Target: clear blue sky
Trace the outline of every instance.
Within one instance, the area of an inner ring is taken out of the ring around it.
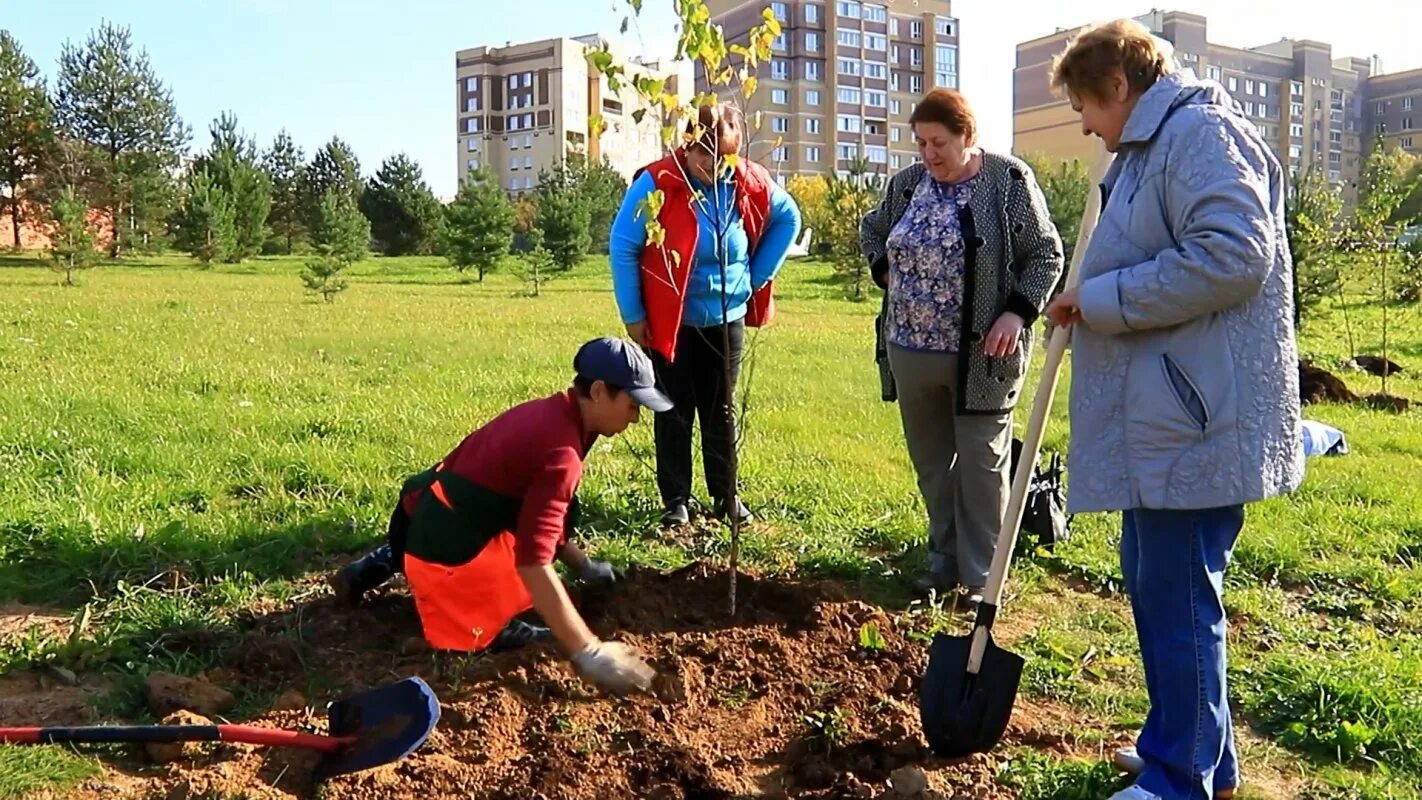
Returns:
[[[9,30],[51,79],[64,41],[79,43],[104,19],[129,28],[173,93],[180,113],[193,129],[193,149],[206,148],[208,123],[224,110],[235,112],[242,127],[264,147],[284,127],[309,154],[337,133],[353,146],[367,175],[385,158],[402,150],[418,160],[437,195],[450,196],[455,188],[454,52],[466,47],[589,33],[617,34],[625,0],[386,0],[0,0],[0,26]],[[1354,0],[1343,14],[1336,8],[1307,11],[1295,0],[1186,0],[1162,6],[1207,15],[1211,40],[1235,46],[1259,45],[1285,36],[1333,42],[1335,55],[1381,55],[1388,72],[1422,66],[1422,14],[1414,1]],[[1095,19],[1135,15],[1150,10],[1151,0],[1022,0],[1013,3],[960,0],[953,7],[962,24],[961,85],[978,110],[985,145],[1006,150],[1011,144],[1011,73],[1015,43]],[[630,35],[628,45],[665,56],[674,48],[672,0],[645,0],[640,38]],[[889,0],[907,10],[915,0]]]

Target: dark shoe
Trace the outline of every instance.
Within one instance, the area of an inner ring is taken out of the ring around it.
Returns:
[[[914,588],[919,592],[923,593],[936,592],[939,596],[944,596],[957,589],[959,585],[958,580],[944,572],[930,570],[914,580]]]
[[[748,525],[754,521],[754,516],[738,496],[731,508],[724,500],[715,500],[715,517],[728,522],[735,518],[743,526]]]
[[[669,528],[685,526],[690,524],[690,516],[687,504],[683,502],[675,502],[665,507],[660,518],[660,527]]]
[[[528,645],[550,641],[552,637],[551,630],[546,627],[534,625],[516,619],[509,622],[490,644],[489,649],[494,652],[503,652],[523,647]]]
[[[365,593],[381,585],[390,579],[395,572],[394,557],[389,545],[384,545],[351,563],[329,578],[328,583],[334,591],[337,601],[343,605],[354,606],[361,601]]]

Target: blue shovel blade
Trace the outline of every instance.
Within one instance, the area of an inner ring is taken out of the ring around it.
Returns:
[[[332,703],[328,708],[329,734],[335,737],[355,737],[355,743],[338,753],[326,756],[316,767],[315,777],[318,781],[399,761],[418,749],[432,733],[440,716],[439,702],[431,688],[419,677],[410,677],[393,684],[369,690]]]

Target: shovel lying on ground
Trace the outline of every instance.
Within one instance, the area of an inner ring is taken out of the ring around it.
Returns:
[[[328,708],[329,736],[241,725],[113,726],[0,728],[0,743],[38,744],[61,743],[167,743],[213,741],[298,748],[318,751],[324,754],[313,775],[317,781],[400,761],[421,746],[433,731],[440,715],[438,700],[428,685],[416,676],[392,684],[364,691],[332,703]]]
[[[1022,520],[1033,467],[1038,461],[1046,421],[1055,393],[1058,373],[1070,336],[1070,328],[1058,327],[1053,330],[1032,411],[1023,440],[1022,456],[1013,481],[1007,512],[1001,526],[991,568],[971,633],[966,636],[936,635],[930,649],[929,663],[921,687],[920,708],[922,726],[930,748],[940,757],[957,758],[992,749],[1001,738],[1009,722],[1024,664],[1024,659],[997,646],[990,635],[1000,605],[1008,569]],[[1112,160],[1103,150],[1097,159],[1065,287],[1074,288],[1080,280],[1079,268],[1102,205],[1098,187]]]

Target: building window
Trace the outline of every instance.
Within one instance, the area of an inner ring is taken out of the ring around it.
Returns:
[[[838,15],[845,18],[857,19],[861,19],[861,8],[859,3],[852,0],[839,0],[836,5]]]
[[[1222,80],[1222,72],[1220,67],[1212,65],[1206,67],[1206,77],[1211,80],[1218,82]]]
[[[923,51],[921,47],[912,47],[910,50],[910,61],[911,65],[916,67],[921,65],[923,60]]]
[[[1412,111],[1414,108],[1414,97],[1406,97],[1402,99],[1402,111]]]
[[[891,17],[889,21],[889,32],[892,37],[898,37],[900,29],[900,20],[896,17]]]
[[[466,78],[465,87],[466,91],[473,92],[478,90],[478,77],[476,76]]]
[[[527,114],[523,115],[523,128],[530,129],[534,127],[534,116],[531,112]]]
[[[887,163],[888,159],[888,155],[887,148],[883,146],[869,145],[865,147],[865,153],[867,158],[870,163],[881,164]]]
[[[524,149],[530,149],[533,145],[533,135],[525,135],[523,145]]]
[[[1311,84],[1316,87],[1323,87],[1327,85],[1326,79],[1316,77],[1311,80]]]
[[[518,74],[510,74],[508,77],[507,84],[509,89],[517,88],[518,84]]]
[[[771,75],[774,80],[789,80],[789,62],[785,60],[776,59],[772,61]]]
[[[805,19],[807,23],[813,24],[820,22],[821,12],[821,7],[817,4],[806,4],[804,8],[805,12]]]
[[[853,87],[839,87],[836,92],[836,100],[840,103],[845,103],[859,105],[862,101],[860,89]]]
[[[821,127],[821,120],[818,118],[807,118],[805,121],[805,129],[807,134],[816,134],[820,133]]]
[[[811,89],[805,91],[805,104],[811,106],[816,106],[820,105],[821,94],[820,90]]]
[[[1385,113],[1387,105],[1387,101],[1378,101],[1376,105],[1376,113],[1380,114]]]
[[[1405,130],[1410,130],[1413,128],[1412,119],[1411,117],[1403,117],[1401,123],[1400,130],[1407,131]]]
[[[788,6],[783,2],[772,2],[771,7],[774,17],[781,22],[789,22]]]
[[[836,34],[837,43],[842,46],[849,47],[861,47],[861,36],[860,32],[846,29],[837,29]]]
[[[864,48],[868,50],[882,51],[886,51],[888,46],[887,38],[883,34],[865,33],[863,38],[864,40]]]
[[[479,143],[477,139],[472,138],[467,141],[467,152],[477,152],[479,149]]]
[[[860,117],[848,115],[837,115],[837,130],[844,132],[859,133],[862,129],[862,120]]]
[[[899,73],[895,72],[891,72],[890,77],[890,89],[893,91],[900,91]]]
[[[900,112],[900,108],[901,108],[899,100],[890,100],[890,113],[897,116]]]
[[[810,52],[818,52],[821,48],[820,34],[816,32],[807,32],[805,35],[805,49]]]
[[[881,5],[873,5],[865,4],[863,7],[863,19],[867,21],[876,22],[886,22],[888,17],[886,7]]]
[[[788,103],[788,90],[778,88],[772,90],[771,95],[772,103],[776,104],[783,105]]]
[[[818,163],[820,160],[820,148],[816,146],[810,146],[805,148],[805,161],[809,163]]]
[[[1251,101],[1248,101],[1243,104],[1246,116],[1256,116],[1256,108],[1255,103]]]
[[[1401,147],[1409,149],[1413,147],[1413,138],[1409,136],[1410,137],[1401,137],[1400,142]]]
[[[838,160],[853,160],[857,158],[859,154],[858,144],[838,144],[836,147],[836,155]]]
[[[789,133],[789,122],[788,118],[782,117],[776,117],[772,119],[772,131],[776,133]]]
[[[468,98],[466,101],[466,113],[478,112],[478,105],[477,98]]]
[[[910,93],[919,94],[923,92],[921,75],[910,75]]]
[[[467,162],[467,166],[468,170],[472,171],[480,169],[481,164],[480,159],[476,158],[470,158]]]
[[[1268,84],[1261,81],[1258,85],[1258,96],[1263,97],[1268,97]]]
[[[1295,144],[1289,146],[1289,157],[1295,159],[1301,158],[1302,149],[1300,145]]]
[[[1238,92],[1238,81],[1237,77],[1233,76],[1229,76],[1227,82],[1228,87],[1229,91],[1234,92]]]
[[[1256,83],[1254,80],[1246,80],[1245,85],[1245,93],[1252,95],[1255,93]]]
[[[784,162],[789,160],[788,148],[781,146],[773,149],[771,160],[774,162]]]
[[[525,155],[523,161],[523,165],[524,169],[533,169],[532,156],[530,155]]]
[[[522,88],[528,88],[532,86],[532,80],[533,74],[531,71],[527,71],[522,74]]]
[[[480,131],[481,127],[481,120],[478,118],[470,118],[465,120],[465,125],[466,133],[476,133]]]
[[[1291,81],[1291,97],[1301,100],[1303,95],[1303,84],[1298,81]]]
[[[901,129],[895,126],[890,128],[890,141],[895,143],[900,141],[901,135]]]
[[[821,65],[819,62],[811,61],[804,64],[804,72],[806,80],[817,81],[821,80]]]
[[[1304,107],[1302,103],[1295,102],[1290,104],[1291,115],[1295,117],[1302,117],[1304,113]]]
[[[788,49],[787,35],[783,32],[773,40],[772,46],[775,51],[786,52]]]
[[[887,65],[875,62],[864,62],[864,76],[868,78],[879,79],[884,79],[887,75]]]
[[[839,58],[837,62],[837,70],[838,74],[854,76],[862,75],[862,62],[855,59]]]
[[[890,63],[897,64],[900,60],[900,46],[895,44],[890,47],[890,51],[889,59]]]
[[[865,90],[864,94],[865,100],[865,105],[874,107],[883,108],[887,105],[887,97],[885,92],[874,90]]]
[[[890,154],[890,165],[891,169],[898,170],[901,164],[901,157],[898,153]]]
[[[954,21],[942,18],[937,18],[935,22],[935,29],[938,36],[954,36]]]
[[[935,61],[936,85],[943,87],[956,87],[956,64],[957,48],[952,45],[936,45],[935,50]]]
[[[909,38],[914,39],[922,39],[922,25],[921,21],[910,21],[910,31]]]
[[[508,118],[507,125],[507,130],[520,130],[520,117],[517,115],[513,115]]]

